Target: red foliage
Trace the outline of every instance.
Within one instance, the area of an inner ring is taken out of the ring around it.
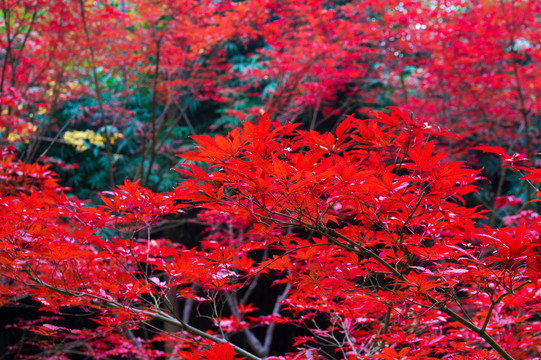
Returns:
[[[148,341],[121,334],[152,318],[180,326],[182,337],[160,336],[153,341],[165,341],[186,358],[233,359],[236,352],[254,359],[254,355],[219,341],[220,334],[244,331],[251,327],[290,323],[308,329],[313,335],[296,341],[297,355],[326,357],[319,341],[348,358],[416,358],[446,354],[467,357],[491,347],[487,359],[498,353],[509,358],[530,358],[539,350],[536,338],[541,326],[537,317],[541,222],[536,218],[511,227],[496,229],[475,226],[482,213],[464,205],[463,195],[477,191],[478,172],[451,161],[435,145],[443,133],[395,109],[390,116],[378,112],[373,120],[359,120],[349,115],[332,134],[298,130],[295,125],[272,123],[266,114],[257,125],[246,123],[225,137],[196,137],[198,151],[183,154],[186,164],[178,170],[186,178],[172,194],[156,194],[129,181],[102,196],[105,206],[92,208],[61,193],[53,173],[44,167],[16,161],[6,152],[2,180],[2,243],[0,265],[4,280],[1,290],[3,304],[16,302],[22,293],[40,302],[43,310],[58,312],[62,307],[73,306],[99,311],[98,327],[91,331],[61,327],[45,319],[42,325],[31,324],[32,333],[53,339],[61,336],[74,342],[85,340],[87,345],[82,351],[93,357],[133,354],[141,358],[157,356]],[[139,233],[147,233],[163,217],[189,205],[204,208],[199,218],[214,223],[200,249],[189,249],[163,241],[136,238]],[[166,295],[174,289],[178,295],[199,302],[215,302],[218,294],[239,302],[229,316],[215,314],[216,333],[203,332],[174,317]],[[262,273],[274,277],[275,286],[286,286],[277,311],[264,316],[248,316],[256,307],[231,295],[246,288]],[[202,160],[211,166],[209,174],[195,164]],[[517,164],[520,156],[509,165],[518,171],[526,168]],[[49,352],[48,342],[38,345]],[[68,355],[70,345],[60,351]],[[538,170],[527,168],[530,175]]]
[[[171,353],[187,358],[231,359],[269,356],[269,345],[251,329],[271,329],[282,324],[296,325],[307,333],[291,341],[293,350],[281,358],[407,359],[453,357],[459,359],[534,359],[540,352],[541,220],[531,205],[538,202],[541,171],[536,165],[539,125],[540,2],[536,1],[404,1],[354,2],[270,0],[232,1],[153,1],[106,2],[18,0],[2,2],[2,58],[0,62],[0,141],[4,144],[26,144],[23,162],[7,147],[0,152],[0,305],[15,304],[28,297],[58,316],[69,306],[93,313],[93,329],[70,329],[55,317],[17,324],[37,336],[31,344],[40,355],[61,359],[76,351],[95,358],[129,355],[143,359],[165,356],[156,344],[163,342]],[[49,166],[36,163],[39,145],[49,129],[61,129],[54,116],[63,102],[89,94],[98,104],[84,109],[84,120],[105,130],[132,122],[135,113],[119,104],[141,88],[148,88],[152,98],[151,120],[138,127],[136,137],[141,143],[141,165],[136,180],[114,187],[112,153],[108,161],[112,189],[101,194],[103,205],[93,206],[69,195]],[[192,136],[198,148],[182,155],[181,185],[166,195],[146,189],[155,157],[179,119],[195,132],[185,112],[194,100],[230,104],[226,115],[250,120],[223,137]],[[503,171],[516,172],[529,190],[524,197],[503,196],[500,189],[489,199],[503,226],[483,225],[484,211],[468,205],[467,196],[477,194],[481,174],[456,159],[472,148],[501,158]],[[204,239],[194,248],[151,237],[152,231],[164,218],[197,207],[199,221],[210,223]],[[320,133],[313,130],[338,115],[388,103],[389,99],[422,116],[426,123],[397,108],[365,121],[348,115],[332,132]],[[210,329],[197,329],[176,313],[171,296],[212,308]],[[264,275],[280,293],[272,310],[266,313],[251,303],[249,295]],[[176,326],[179,333],[139,339],[135,331],[153,319]],[[223,49],[234,41],[252,66],[236,67]],[[441,122],[459,134],[458,144],[452,141],[435,125]],[[307,131],[285,121],[299,119],[303,115],[312,118]],[[228,341],[238,334],[245,334],[250,352]],[[103,95],[101,86],[109,80],[123,88]],[[281,117],[275,124],[266,114],[256,123],[264,108]],[[169,122],[168,110],[177,107],[179,118]],[[356,99],[334,108],[339,98]],[[114,100],[104,105],[104,95]],[[225,314],[217,309],[228,304]]]
[[[258,234],[266,245],[283,253],[262,262],[258,271],[284,274],[275,282],[293,285],[283,304],[305,325],[317,314],[326,318],[331,327],[312,329],[317,336],[332,342],[345,354],[360,354],[374,351],[373,337],[406,328],[418,336],[445,337],[424,346],[412,347],[410,355],[422,354],[465,353],[483,344],[481,338],[493,346],[498,340],[507,351],[519,357],[538,350],[527,336],[517,336],[518,341],[509,341],[503,326],[519,331],[523,316],[534,322],[533,314],[521,315],[514,321],[511,309],[501,306],[503,301],[531,294],[539,274],[536,269],[539,240],[539,222],[523,223],[517,228],[480,229],[474,223],[482,214],[463,205],[463,196],[476,190],[473,183],[480,179],[477,172],[463,167],[462,163],[443,161],[445,154],[437,153],[434,140],[442,133],[426,125],[412,120],[396,109],[391,116],[380,114],[374,120],[362,121],[349,117],[338,127],[335,135],[298,131],[291,125],[271,124],[266,115],[257,126],[246,122],[243,131],[234,131],[226,138],[197,138],[199,151],[182,155],[188,161],[206,161],[215,170],[202,178],[199,170],[192,163],[180,171],[193,180],[182,185],[183,197],[215,212],[232,214],[233,218],[255,223],[249,234]],[[306,230],[319,236],[306,239],[280,229]],[[457,336],[460,325],[472,330],[471,336]],[[331,328],[335,328],[345,337],[343,342],[337,341]],[[533,306],[536,301],[526,296],[525,308]],[[494,315],[495,311],[508,313],[505,320]],[[235,241],[236,249],[244,246]]]
[[[283,356],[326,357],[326,351],[335,351],[345,358],[435,358],[445,355],[470,358],[474,355],[528,359],[538,352],[540,250],[541,223],[537,218],[499,229],[475,225],[482,213],[464,205],[463,195],[477,191],[478,172],[448,160],[436,145],[442,133],[394,109],[391,115],[376,113],[372,120],[359,120],[350,115],[333,134],[298,130],[293,125],[272,123],[267,115],[256,125],[248,123],[224,137],[197,137],[198,151],[182,154],[187,164],[178,170],[186,178],[172,194],[156,194],[129,181],[104,195],[105,206],[92,208],[59,192],[53,173],[37,167],[29,173],[28,165],[12,160],[4,171],[41,180],[27,182],[28,191],[16,193],[11,176],[3,176],[2,184],[0,265],[4,280],[0,289],[3,304],[17,302],[22,293],[40,302],[42,310],[58,312],[66,305],[99,312],[94,330],[72,329],[54,324],[50,319],[26,326],[37,336],[87,342],[82,351],[93,357],[132,354],[141,358],[159,356],[151,343],[163,340],[182,357],[233,359],[236,354],[249,358],[258,358],[243,349],[224,343],[223,335],[287,323],[305,328],[312,334],[296,340],[297,353]],[[189,205],[206,209],[199,218],[215,223],[199,249],[189,249],[163,241],[137,238],[139,233],[147,234],[162,217]],[[215,331],[200,331],[176,317],[167,298],[170,291],[196,302],[216,304],[217,297],[227,297],[232,304],[230,315],[214,313]],[[248,290],[262,273],[274,279],[274,285],[285,289],[273,314],[252,315],[257,310],[248,300],[235,297],[234,293]],[[179,326],[179,336],[161,335],[149,341],[124,335],[152,318]],[[205,173],[194,161],[206,161],[212,170]],[[36,346],[51,352],[52,343],[42,341]],[[58,353],[68,354],[75,345],[65,345]]]

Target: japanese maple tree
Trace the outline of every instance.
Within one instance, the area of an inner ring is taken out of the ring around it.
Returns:
[[[170,194],[158,194],[129,181],[103,195],[103,206],[92,207],[64,195],[47,167],[28,167],[7,155],[2,177],[2,259],[2,304],[16,303],[26,296],[40,303],[41,309],[59,315],[67,306],[95,312],[93,329],[69,328],[50,318],[18,325],[50,341],[33,342],[39,356],[65,356],[78,351],[95,358],[129,354],[143,359],[166,355],[152,344],[165,343],[172,354],[184,358],[261,358],[270,356],[270,348],[254,329],[294,325],[307,333],[292,340],[292,351],[281,358],[337,358],[358,359],[439,358],[450,355],[460,358],[534,358],[539,351],[539,219],[529,219],[501,229],[475,225],[483,212],[465,205],[464,196],[475,191],[480,173],[446,157],[436,141],[447,134],[394,108],[391,115],[376,113],[374,119],[360,120],[348,115],[333,134],[299,130],[297,125],[272,123],[266,114],[257,125],[248,122],[225,137],[197,136],[198,150],[181,155],[186,163],[178,169],[185,180]],[[206,209],[201,218],[220,220],[226,227],[216,229],[195,249],[151,237],[151,230],[165,215],[187,210],[191,205]],[[254,282],[265,274],[279,290],[276,306],[264,315],[252,301]],[[171,295],[209,308],[213,324],[205,329],[194,325],[174,308]],[[177,326],[177,333],[163,333],[143,340],[136,330],[153,319]],[[510,158],[515,170],[528,172],[523,179],[536,182],[538,170],[519,165],[523,157]],[[246,337],[247,348],[233,344]],[[499,148],[481,148],[506,156]]]
[[[0,307],[32,303],[45,314],[13,325],[31,336],[12,348],[28,358],[68,358],[76,354],[96,358],[131,356],[143,359],[163,357],[226,359],[243,358],[414,359],[419,358],[534,359],[540,352],[539,295],[540,249],[538,131],[540,4],[534,0],[466,1],[292,1],[288,0],[200,1],[60,1],[12,0],[0,2]],[[72,310],[92,319],[76,327],[63,316]],[[399,103],[401,108],[363,120],[369,110]],[[181,242],[166,229],[185,233]]]
[[[257,272],[270,272],[279,277],[276,282],[293,286],[283,302],[299,324],[312,330],[313,336],[299,339],[313,355],[318,350],[325,354],[324,344],[348,357],[377,354],[393,342],[411,356],[473,356],[487,345],[494,350],[486,356],[525,357],[538,351],[535,338],[540,326],[535,319],[539,237],[538,220],[522,222],[518,227],[496,229],[477,227],[475,221],[483,215],[478,210],[464,206],[463,196],[476,190],[474,183],[480,179],[477,171],[466,169],[461,162],[444,162],[447,155],[436,151],[434,139],[446,134],[428,125],[411,119],[407,115],[395,109],[392,115],[377,114],[377,119],[362,121],[349,117],[337,127],[336,134],[297,131],[293,125],[272,124],[265,116],[257,126],[246,122],[243,132],[237,130],[224,137],[198,137],[199,151],[182,155],[186,160],[209,162],[215,170],[209,176],[191,164],[180,171],[194,180],[184,186],[190,200],[219,213],[230,213],[236,219],[250,219],[254,224],[250,233],[263,237],[265,246],[278,252],[255,268]],[[464,335],[462,328],[468,329],[470,335]],[[385,350],[383,358],[393,352]]]
[[[461,135],[453,150],[473,163],[479,162],[490,163],[490,158],[485,157],[481,159],[467,153],[470,147],[480,144],[504,147],[508,153],[518,152],[526,154],[531,161],[535,162],[539,136],[539,102],[540,90],[538,66],[540,57],[538,17],[541,7],[538,1],[501,1],[466,1],[404,2],[392,12],[386,13],[382,24],[393,23],[397,26],[387,34],[389,54],[384,63],[390,74],[389,78],[395,91],[393,97],[396,102],[406,104],[408,110],[424,116],[427,120],[442,123]],[[506,183],[515,178],[505,168],[487,165],[487,175],[496,180],[491,194],[482,196],[488,207],[493,207],[495,198],[506,195]],[[529,187],[513,188],[511,194],[527,201],[532,200],[534,194]],[[490,221],[495,225],[495,217]]]

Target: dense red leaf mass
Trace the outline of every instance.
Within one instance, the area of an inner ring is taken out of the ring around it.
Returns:
[[[482,212],[464,205],[464,196],[475,191],[480,174],[438,152],[435,143],[443,132],[394,108],[391,115],[376,113],[372,120],[360,120],[349,115],[333,134],[299,130],[295,125],[272,123],[266,114],[257,125],[248,122],[225,137],[196,137],[197,151],[181,154],[186,164],[178,169],[184,179],[171,194],[157,194],[129,181],[102,196],[105,206],[91,207],[62,193],[50,171],[40,166],[28,166],[7,156],[2,183],[2,246],[0,253],[2,303],[13,303],[23,294],[41,303],[41,309],[54,312],[75,306],[99,313],[93,331],[71,329],[51,324],[25,325],[34,333],[51,339],[60,338],[89,342],[83,352],[96,358],[130,353],[144,359],[162,354],[151,346],[153,341],[166,341],[183,358],[234,359],[236,354],[256,358],[222,340],[223,336],[254,327],[290,323],[307,329],[312,333],[294,342],[299,352],[284,358],[326,356],[321,341],[347,358],[438,358],[445,354],[473,358],[483,350],[487,357],[530,358],[538,351],[539,320],[540,220],[522,221],[517,226],[496,229],[475,225]],[[214,318],[216,333],[200,331],[173,314],[168,298],[172,289],[181,297],[207,303],[247,288],[261,274],[271,274],[276,286],[286,287],[276,312],[263,316],[247,316],[256,309],[249,303],[237,303],[229,316]],[[190,249],[165,241],[138,237],[167,215],[191,206],[207,209],[200,216],[231,225],[209,234],[201,249]],[[156,340],[130,339],[120,335],[153,318],[180,326],[182,335],[161,335]],[[266,259],[258,256],[262,249],[273,254]],[[13,181],[13,174],[24,177],[27,182]],[[211,165],[207,173],[195,164]]]
[[[87,1],[5,0],[0,5],[0,308],[32,304],[40,314],[9,325],[27,336],[9,350],[27,359],[113,358],[254,359],[538,359],[541,353],[541,220],[539,213],[541,172],[538,159],[541,43],[541,2],[532,0],[367,1],[293,0],[196,1],[174,0]],[[97,203],[76,196],[65,178],[87,170],[95,159],[109,187],[94,187]],[[205,228],[189,244],[172,241],[163,229],[175,221]],[[219,120],[204,126],[190,118],[198,106]],[[76,152],[71,163],[47,154],[61,142],[59,153]],[[160,192],[161,171],[176,180]],[[65,320],[70,311],[89,318],[76,324]],[[286,346],[273,347],[278,337]]]

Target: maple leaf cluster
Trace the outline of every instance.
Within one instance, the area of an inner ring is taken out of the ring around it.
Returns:
[[[537,359],[541,353],[540,293],[541,253],[539,138],[541,35],[539,28],[541,2],[532,0],[369,1],[290,0],[198,1],[175,0],[85,1],[8,0],[0,5],[0,312],[13,306],[24,315],[6,327],[22,337],[6,353],[29,359],[110,358],[267,359]],[[89,319],[69,321],[70,311]],[[29,318],[22,307],[38,308]]]
[[[248,350],[228,342],[233,335],[243,333],[258,339],[252,329],[292,324],[308,332],[293,342],[294,351],[281,358],[339,357],[351,359],[437,358],[446,355],[472,359],[484,352],[484,358],[530,358],[538,352],[539,312],[540,238],[541,222],[536,218],[511,227],[493,228],[476,224],[484,212],[466,205],[464,196],[478,191],[479,172],[450,159],[434,144],[447,133],[413,119],[396,108],[391,114],[377,113],[374,119],[361,120],[349,115],[332,133],[299,130],[297,125],[272,123],[266,114],[256,126],[249,122],[225,136],[196,137],[197,150],[182,154],[181,183],[170,194],[158,194],[129,181],[102,195],[103,206],[93,207],[63,193],[47,166],[28,166],[7,154],[2,176],[0,265],[2,274],[1,299],[3,306],[19,302],[22,295],[38,302],[41,310],[59,314],[63,309],[77,307],[94,313],[92,331],[57,325],[50,319],[17,325],[51,341],[35,342],[39,354],[53,351],[54,342],[62,338],[65,345],[56,356],[75,349],[95,358],[128,354],[142,358],[155,358],[164,355],[154,344],[163,343],[181,358],[259,358]],[[170,241],[150,238],[150,230],[165,217],[195,206],[202,209],[199,218],[215,224],[198,248],[188,248]],[[213,311],[213,326],[204,332],[174,311],[171,295],[196,303],[215,306],[223,301],[230,307],[229,315]],[[244,295],[263,277],[271,278],[273,287],[283,289],[272,312],[263,315]],[[177,326],[176,332],[143,339],[134,334],[138,328],[155,319]],[[529,172],[523,179],[535,181],[537,170],[512,163],[515,169]]]

